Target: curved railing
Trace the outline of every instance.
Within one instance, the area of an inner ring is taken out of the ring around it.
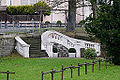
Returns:
[[[29,45],[22,40],[18,35],[16,38],[15,36],[16,43],[16,47],[15,48],[19,54],[23,56],[24,57],[29,58],[29,49],[30,45]]]
[[[91,41],[80,40],[72,38],[71,38],[60,33],[55,31],[48,31],[44,32],[41,36],[42,41],[41,45],[42,47],[41,48],[42,50],[46,50],[46,51],[48,54],[49,55],[52,57],[51,53],[52,54],[53,54],[52,51],[52,47],[54,43],[57,43],[62,45],[69,49],[71,48],[75,48],[77,52],[78,56],[77,54],[77,57],[80,57],[80,48],[86,48],[84,49],[90,48],[94,48],[98,53],[99,56],[100,54],[100,43],[90,42]]]

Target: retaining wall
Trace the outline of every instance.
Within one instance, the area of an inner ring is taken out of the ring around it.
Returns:
[[[15,39],[13,38],[0,38],[0,57],[3,57],[11,54],[11,53],[14,49],[15,43]]]

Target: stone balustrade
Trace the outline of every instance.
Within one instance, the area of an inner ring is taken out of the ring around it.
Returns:
[[[80,49],[83,48],[88,49],[86,48],[91,48],[95,49],[98,53],[97,55],[99,56],[101,51],[100,50],[100,43],[90,42],[91,41],[80,40],[72,38],[71,38],[60,33],[55,31],[48,31],[44,32],[41,36],[42,41],[41,45],[42,47],[41,48],[42,50],[46,50],[47,54],[48,52],[49,57],[55,57],[52,55],[54,55],[53,51],[52,51],[54,43],[60,44],[64,46],[68,49],[73,48],[75,48],[76,52],[76,57],[81,57]]]
[[[29,49],[30,45],[29,45],[23,41],[20,37],[16,36],[18,37],[15,37],[16,43],[16,47],[15,48],[18,52],[18,53],[24,57],[29,58]]]

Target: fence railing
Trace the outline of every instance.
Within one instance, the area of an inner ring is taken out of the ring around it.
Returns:
[[[13,32],[24,32],[29,33],[40,32],[40,29],[43,28],[53,28],[62,27],[66,27],[67,24],[65,23],[58,24],[56,23],[47,23],[49,24],[35,22],[31,22],[27,23],[29,22],[25,23],[16,23],[14,22],[10,23],[6,23],[0,22],[0,33],[4,33]],[[77,24],[76,23],[76,27],[81,27],[81,25]]]
[[[15,74],[15,72],[12,72],[9,71],[5,72],[0,72],[0,73],[7,74],[7,80],[9,80],[9,74]]]
[[[63,67],[63,64],[61,70],[57,70],[59,71],[53,69],[50,71],[46,72],[42,72],[42,80],[44,79],[44,75],[47,74],[51,74],[51,80],[55,79],[54,78],[54,73],[58,73],[61,72],[62,73],[61,80],[63,80],[64,72],[65,71],[68,69],[70,69],[71,78],[73,78],[73,69],[78,68],[78,76],[80,76],[80,67],[86,66],[85,67],[85,74],[89,73],[88,72],[87,69],[89,68],[86,68],[90,65],[92,65],[92,72],[94,72],[94,66],[98,61],[98,68],[100,71],[101,67],[101,62],[105,62],[105,66],[106,70],[108,65],[107,64],[107,63],[110,59],[110,63],[112,67],[112,57],[108,58],[104,59],[106,60],[98,59],[100,60],[96,60],[94,61],[93,59],[92,63],[90,63],[86,62],[82,64],[78,63],[78,65],[77,66],[73,66],[71,63],[71,66],[67,67]]]
[[[73,77],[73,69],[77,68],[78,70],[78,76],[80,76],[80,67],[86,66],[85,67],[85,74],[89,73],[88,72],[87,70],[88,68],[87,67],[91,65],[92,65],[92,72],[94,72],[94,67],[97,62],[98,62],[98,67],[99,71],[101,68],[101,64],[100,66],[101,62],[105,62],[105,66],[106,70],[108,65],[107,64],[110,60],[111,68],[113,64],[112,63],[112,58],[114,57],[108,57],[110,58],[105,58],[105,60],[99,59],[100,60],[96,60],[94,61],[93,59],[92,63],[90,63],[86,62],[81,64],[79,62],[77,66],[73,66],[71,63],[71,66],[67,67],[63,67],[63,64],[61,70],[57,70],[59,71],[53,69],[47,72],[43,72],[43,70],[41,74],[42,74],[42,78],[41,79],[43,80],[44,79],[44,75],[47,74],[51,74],[51,80],[55,79],[54,78],[54,73],[60,73],[61,72],[62,73],[61,78],[61,80],[65,79],[64,78],[64,71],[67,71],[65,70],[70,69],[70,74],[72,79]],[[0,71],[0,73],[7,74],[7,80],[9,80],[9,75],[11,74],[15,74],[15,72],[9,72],[11,71],[3,72]]]

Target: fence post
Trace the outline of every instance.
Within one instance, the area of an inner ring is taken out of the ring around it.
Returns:
[[[7,74],[7,80],[9,80],[9,74],[15,74],[15,72],[11,72],[7,71],[8,72],[0,72],[0,73]]]
[[[78,62],[78,67],[79,65],[78,70],[78,76],[80,76],[80,67]]]
[[[52,68],[51,76],[51,80],[53,80],[53,70]]]
[[[32,19],[32,33],[34,33],[34,19]]]
[[[41,31],[41,23],[39,21],[39,34]]]
[[[2,26],[2,21],[0,21],[0,30]]]
[[[5,30],[7,27],[7,22],[5,22]]]
[[[42,70],[42,72],[42,80],[43,80],[43,76],[44,74]]]
[[[15,24],[14,20],[13,22],[13,32],[16,32],[14,30]]]
[[[92,62],[92,72],[94,72],[94,59]]]
[[[71,68],[71,79],[72,77],[72,63],[71,66],[70,70]]]
[[[20,20],[18,23],[18,29],[20,33]]]
[[[61,79],[63,80],[63,72],[64,68],[63,70],[63,64],[62,66],[62,78]]]
[[[112,59],[113,57],[111,55],[111,60],[110,64],[111,62],[111,68],[112,66]]]
[[[8,32],[8,24],[9,23],[5,22],[5,32]]]
[[[87,74],[87,63],[85,61],[85,74]]]
[[[9,80],[9,71],[7,71],[7,80]]]
[[[107,58],[105,58],[105,67],[107,70]]]
[[[99,71],[100,69],[100,61],[101,63],[100,59],[98,60],[99,64],[98,67],[99,65]]]

